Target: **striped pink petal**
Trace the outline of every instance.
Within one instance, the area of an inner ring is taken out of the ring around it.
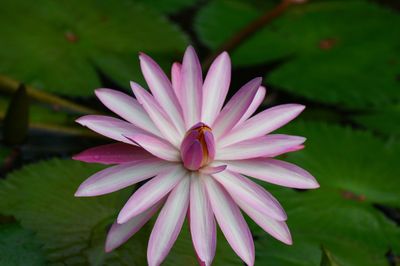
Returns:
[[[282,207],[276,199],[268,192],[263,188],[257,184],[245,177],[239,174],[227,170],[213,175],[213,177],[225,188],[235,201],[239,198],[248,205],[262,213],[267,215],[272,218],[278,220],[283,221],[287,219],[287,216]]]
[[[167,255],[176,240],[181,229],[188,209],[189,199],[189,190],[190,180],[188,177],[182,179],[178,185],[172,190],[167,200],[158,217],[150,236],[147,252],[147,255],[149,266],[156,266],[160,265]]]
[[[112,139],[130,144],[133,144],[128,140],[122,135],[128,134],[145,133],[145,131],[129,123],[119,119],[107,116],[99,115],[87,115],[77,119],[76,122],[91,129],[92,130],[102,135]]]
[[[153,96],[145,90],[139,85],[137,83],[131,82],[131,87],[137,99],[141,103],[148,114],[157,127],[162,133],[165,138],[175,146],[179,147],[182,136],[183,138],[183,133],[178,133],[178,131],[159,104],[155,100]]]
[[[161,199],[167,194],[187,175],[187,171],[179,165],[174,165],[165,170],[139,188],[130,198],[124,206],[120,212],[118,216],[117,222],[121,224],[126,222],[133,217],[141,213],[157,202]]]
[[[267,134],[281,127],[286,124],[292,120],[296,117],[304,110],[305,106],[297,104],[286,104],[282,105],[279,105],[268,109],[252,117],[235,128],[230,132],[221,138],[218,144],[219,147],[223,147],[246,140],[262,136]]]
[[[208,197],[216,219],[225,237],[235,252],[246,264],[250,266],[254,265],[254,244],[251,233],[239,209],[229,194],[210,176],[204,176],[203,180],[205,185]]]
[[[137,161],[148,159],[154,156],[143,149],[143,148],[123,143],[114,143],[112,144],[103,145],[91,148],[90,148],[74,156],[73,155],[73,159],[89,163],[112,164],[118,164]]]
[[[232,129],[244,114],[248,108],[252,101],[261,83],[262,78],[255,78],[243,86],[232,98],[225,106],[220,113],[215,121],[213,125],[213,132],[215,139],[219,139]]]
[[[181,97],[182,97],[182,93],[181,88],[182,88],[181,83],[182,78],[181,71],[182,67],[181,63],[177,62],[174,62],[171,69],[171,77],[172,87],[178,100],[180,103],[182,102]]]
[[[191,177],[190,194],[190,229],[194,246],[197,254],[199,258],[206,266],[210,266],[215,255],[216,243],[216,226],[213,213],[204,185],[201,181],[199,174],[193,173]]]
[[[265,231],[275,238],[284,243],[290,245],[292,244],[292,240],[290,232],[285,222],[283,221],[278,221],[274,219],[262,212],[255,208],[254,208],[241,198],[235,198],[235,201],[245,213]]]
[[[161,200],[160,201],[148,209],[139,214],[123,224],[119,224],[115,221],[108,232],[105,247],[105,252],[110,252],[118,247],[124,243],[130,238],[147,223],[150,219],[157,211],[165,201]]]
[[[154,97],[158,103],[163,109],[172,122],[175,126],[180,134],[184,134],[184,125],[182,115],[182,111],[177,98],[173,90],[172,85],[168,78],[160,67],[155,61],[145,54],[141,53],[139,57],[141,66],[142,72],[151,91]]]
[[[319,184],[312,175],[303,169],[293,164],[275,159],[265,158],[257,158],[259,159],[254,159],[222,162],[228,164],[228,169],[240,173],[244,175],[249,176],[271,183],[292,188],[307,189],[319,188]]]
[[[75,194],[75,196],[81,197],[96,196],[113,192],[147,179],[156,175],[167,167],[170,167],[171,164],[161,160],[155,158],[117,165],[98,172],[87,179],[82,183]]]
[[[181,94],[182,92],[181,104],[186,126],[186,129],[188,129],[200,121],[201,115],[202,93],[202,72],[200,63],[195,51],[191,45],[186,50],[183,60],[181,72]]]
[[[265,97],[266,93],[266,89],[264,86],[260,86],[257,91],[257,92],[252,101],[250,105],[243,116],[241,118],[235,126],[236,127],[245,121],[252,115],[254,114],[254,113],[262,103]]]
[[[216,166],[212,165],[209,165],[204,167],[200,169],[199,168],[199,172],[203,174],[213,174],[218,173],[224,171],[227,167],[227,165],[220,165]]]
[[[300,145],[303,144],[306,139],[303,137],[294,136],[279,134],[273,134],[243,141],[232,145],[217,149],[216,160],[238,160],[254,158],[261,157],[270,157],[279,155],[284,153],[289,152],[296,148]]]
[[[104,105],[112,111],[127,121],[140,128],[153,134],[157,136],[161,136],[161,132],[159,130],[155,125],[141,105],[137,101],[137,100],[124,93],[115,90],[107,89],[98,89],[95,91],[97,96]]]
[[[143,134],[126,134],[125,137],[141,147],[153,155],[164,160],[169,161],[176,162],[180,161],[180,154],[178,150],[168,142],[155,136]]]
[[[203,87],[203,97],[202,104],[201,121],[208,125],[212,125],[219,113],[224,103],[227,94],[229,89],[231,78],[231,62],[229,56],[226,52],[222,52],[214,61],[209,69],[204,82]]]

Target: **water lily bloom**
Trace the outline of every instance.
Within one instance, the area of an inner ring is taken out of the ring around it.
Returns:
[[[108,89],[97,89],[96,94],[102,103],[121,118],[98,115],[86,115],[76,121],[94,131],[119,142],[89,149],[75,156],[75,160],[114,165],[93,175],[81,184],[75,195],[83,197],[107,194],[146,180],[127,201],[108,233],[105,250],[109,252],[121,245],[136,233],[154,215],[159,212],[150,236],[147,253],[149,266],[160,265],[172,248],[187,215],[195,252],[202,265],[211,265],[215,254],[217,224],[234,251],[248,265],[254,265],[254,245],[251,233],[242,215],[242,211],[273,237],[287,244],[293,243],[286,222],[287,217],[279,202],[261,186],[248,177],[291,188],[310,189],[320,186],[311,174],[295,165],[273,158],[282,154],[302,149],[305,138],[297,136],[270,133],[292,120],[303,111],[304,105],[286,104],[270,108],[253,115],[264,99],[267,90],[261,85],[261,78],[255,78],[247,83],[224,105],[231,79],[231,62],[228,54],[224,52],[218,56],[212,64],[204,80],[199,60],[193,48],[188,46],[182,63],[173,63],[170,80],[156,63],[148,55],[140,54],[140,66],[150,91],[149,92],[136,83],[130,82],[135,98],[119,91]]]

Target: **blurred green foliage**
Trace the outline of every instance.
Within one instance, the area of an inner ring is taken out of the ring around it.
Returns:
[[[287,155],[284,159],[296,163],[311,172],[321,184],[321,188],[314,191],[297,191],[262,183],[282,204],[288,214],[288,224],[293,236],[294,246],[287,246],[272,238],[250,220],[249,225],[254,236],[256,249],[256,265],[333,265],[360,265],[365,266],[396,265],[400,258],[400,211],[400,142],[400,15],[394,0],[317,0],[292,7],[284,14],[241,43],[231,54],[234,68],[233,89],[251,72],[251,77],[263,75],[272,100],[267,105],[290,101],[304,103],[309,107],[299,121],[285,127],[278,132],[305,136],[308,140],[304,150]],[[195,44],[203,57],[214,51],[246,25],[265,12],[273,8],[280,1],[240,0],[117,0],[60,1],[42,0],[32,2],[20,0],[0,0],[0,73],[42,90],[62,96],[86,106],[101,110],[93,95],[93,89],[107,85],[125,91],[131,79],[143,83],[137,58],[139,50],[148,53],[158,61],[168,74],[173,61],[180,60],[184,47],[189,43]],[[22,160],[31,163],[8,174],[0,183],[0,214],[14,217],[16,221],[0,221],[0,265],[42,265],[46,264],[87,265],[145,265],[147,242],[154,219],[123,246],[108,255],[103,252],[106,233],[121,207],[134,188],[95,198],[74,198],[73,194],[80,183],[103,166],[53,158],[43,157]],[[13,104],[10,96],[0,95],[0,116],[4,120],[6,113],[27,114],[28,108],[31,127],[26,144],[35,141],[31,128],[40,129],[43,125],[61,128],[59,135],[69,134],[65,127],[72,127],[77,114],[35,101],[30,106],[23,100]],[[198,265],[186,223],[164,265]],[[216,258],[213,265],[243,265],[219,232]],[[0,149],[0,159],[9,169],[13,164],[10,148],[3,145]],[[18,132],[12,128],[19,124],[2,121],[3,132]],[[83,134],[79,139],[87,146],[94,141]],[[53,141],[53,135],[42,128],[42,137]],[[382,213],[382,206],[389,211]]]

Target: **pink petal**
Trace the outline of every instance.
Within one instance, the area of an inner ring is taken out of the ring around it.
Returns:
[[[213,174],[218,173],[224,171],[227,167],[227,165],[211,166],[209,165],[204,167],[200,169],[199,168],[200,173],[205,174]]]
[[[105,247],[105,252],[110,252],[118,247],[124,243],[130,238],[148,222],[148,221],[157,211],[165,201],[161,200],[153,206],[123,224],[119,224],[115,221],[112,226],[107,235]]]
[[[117,114],[124,119],[136,126],[157,136],[161,136],[161,133],[155,125],[141,105],[137,101],[137,100],[124,93],[115,90],[107,89],[97,89],[96,92],[97,96],[104,105],[112,111]]]
[[[282,221],[286,220],[287,218],[286,214],[282,207],[276,199],[268,192],[262,187],[239,174],[226,170],[226,171],[212,175],[225,188],[235,201],[240,198],[245,204],[274,219]]]
[[[157,157],[167,161],[177,162],[180,161],[180,154],[178,150],[168,142],[155,136],[143,134],[136,134],[132,135],[128,133],[125,137],[138,145],[150,153]]]
[[[252,101],[261,83],[262,78],[255,78],[243,86],[232,98],[224,107],[221,112],[218,116],[213,125],[213,132],[215,139],[219,139],[225,134],[231,130],[245,113]]]
[[[262,136],[267,134],[281,127],[286,124],[292,120],[296,117],[304,110],[305,106],[297,104],[285,104],[283,105],[279,105],[268,109],[258,114],[239,125],[230,132],[224,136],[218,143],[219,147],[223,147],[246,140]]]
[[[75,160],[91,163],[110,164],[118,164],[137,161],[152,158],[153,156],[142,148],[140,147],[122,143],[115,143],[111,144],[103,145],[91,148],[90,148],[72,157]]]
[[[230,196],[211,176],[204,176],[203,180],[206,188],[208,197],[216,219],[225,237],[233,249],[242,260],[248,265],[254,265],[254,245],[251,233],[239,209]]]
[[[215,158],[217,160],[237,160],[253,158],[262,157],[270,157],[279,155],[291,151],[295,148],[304,143],[306,139],[303,137],[294,136],[279,134],[273,134],[243,141],[232,145],[217,149],[217,154]]]
[[[182,66],[180,63],[176,62],[172,65],[171,71],[171,75],[172,87],[179,102],[181,103],[183,101],[181,100],[182,94],[181,88],[182,88],[181,84],[182,80],[181,73]]]
[[[224,52],[215,59],[210,68],[206,76],[203,86],[202,114],[201,121],[208,125],[212,125],[219,113],[222,107],[229,89],[230,82],[231,78],[231,62],[228,53]]]
[[[98,172],[87,179],[82,183],[75,194],[75,196],[82,197],[102,195],[113,192],[134,184],[154,176],[167,167],[172,166],[170,164],[155,158],[117,165]]]
[[[171,83],[168,78],[163,71],[155,61],[145,54],[141,53],[139,57],[140,61],[142,72],[151,91],[154,97],[158,103],[163,109],[172,122],[180,133],[184,135],[184,125],[182,117],[182,111],[179,104],[178,100],[172,88]]]
[[[247,213],[251,219],[255,221],[260,227],[272,236],[286,244],[290,245],[292,244],[292,240],[290,232],[285,222],[283,221],[279,221],[275,220],[269,216],[255,208],[249,205],[241,198],[235,198],[235,202],[239,205],[242,210]]]
[[[244,175],[249,176],[271,183],[283,186],[302,189],[309,189],[318,188],[319,184],[312,175],[303,169],[293,164],[275,159],[265,158],[257,158],[259,159],[254,159],[222,162],[227,164],[229,170],[240,173]]]
[[[174,165],[167,169],[162,172],[139,188],[130,198],[119,213],[117,221],[120,224],[124,223],[133,217],[141,213],[148,208],[153,205],[161,199],[167,194],[185,177],[186,177],[187,171],[178,165]]]
[[[139,85],[137,83],[131,82],[131,87],[137,99],[141,103],[148,114],[157,127],[162,133],[167,140],[171,142],[174,146],[179,147],[180,143],[183,133],[179,133],[176,128],[168,117],[167,115],[161,107],[155,100],[151,94],[150,94]]]
[[[145,133],[145,131],[129,123],[119,119],[107,116],[97,115],[87,115],[77,119],[76,122],[91,129],[92,130],[102,135],[112,139],[130,144],[133,144],[122,135],[127,134]]]
[[[194,246],[199,259],[206,265],[211,265],[213,259],[215,254],[216,244],[216,226],[212,210],[206,192],[204,185],[201,181],[198,174],[193,173],[191,177],[190,196],[190,229]]]
[[[149,266],[156,266],[160,265],[167,255],[177,238],[183,224],[187,212],[189,201],[189,188],[190,180],[187,176],[181,180],[181,181],[171,192],[165,204],[160,213],[152,231],[150,237],[147,251],[147,255]]]
[[[193,141],[190,146],[185,149],[182,150],[182,160],[185,167],[190,170],[196,170],[200,168],[203,160],[203,152],[201,144],[198,140]]]
[[[202,90],[202,72],[200,63],[195,51],[191,45],[186,50],[183,60],[181,72],[181,91],[182,95],[181,102],[183,114],[185,119],[186,129],[188,129],[198,122],[200,122],[201,116]]]
[[[254,114],[254,113],[262,103],[265,97],[266,93],[266,89],[264,86],[260,86],[258,89],[256,94],[250,105],[246,111],[246,112],[235,126],[236,127],[245,121],[252,115]]]

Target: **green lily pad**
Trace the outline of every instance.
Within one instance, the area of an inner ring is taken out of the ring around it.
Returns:
[[[137,53],[141,51],[149,53],[156,58],[168,58],[169,62],[184,49],[187,37],[159,13],[141,4],[130,0],[114,1],[109,0],[99,1],[94,0],[84,1],[60,1],[42,0],[34,2],[7,0],[2,2],[2,7],[0,11],[0,36],[7,36],[0,43],[0,72],[31,85],[50,92],[71,96],[87,96],[92,94],[94,89],[101,86],[99,71],[127,89],[130,80],[139,78]],[[107,65],[104,61],[113,63]]]
[[[267,82],[281,89],[314,101],[338,105],[349,108],[361,108],[395,104],[400,101],[400,84],[398,80],[400,59],[399,47],[400,39],[400,28],[392,25],[400,25],[400,15],[393,11],[368,1],[354,0],[348,1],[321,1],[295,6],[244,42],[233,53],[233,65],[252,65],[279,60],[283,60],[282,64],[267,75]],[[219,0],[211,2],[202,10],[197,18],[196,28],[201,40],[210,47],[214,49],[219,46],[251,21],[261,15],[261,10],[247,3],[238,1]]]

